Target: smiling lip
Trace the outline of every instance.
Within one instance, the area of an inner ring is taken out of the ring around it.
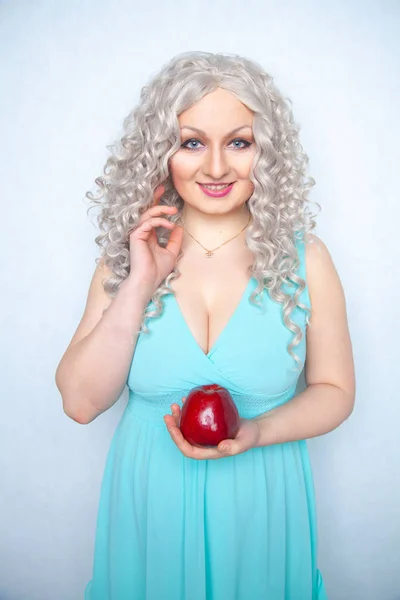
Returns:
[[[234,182],[230,184],[225,188],[220,190],[216,190],[214,191],[209,188],[207,188],[203,185],[199,183],[199,186],[206,195],[213,197],[222,197],[227,195],[231,190],[234,184]],[[227,185],[221,183],[217,185]]]

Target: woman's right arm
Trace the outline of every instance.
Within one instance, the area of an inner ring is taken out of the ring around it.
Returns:
[[[172,223],[164,216],[176,214],[177,207],[160,205],[159,201],[165,189],[161,184],[154,192],[154,204],[140,216],[138,225],[129,235],[130,261],[130,273],[120,286],[114,298],[110,298],[104,290],[102,282],[103,278],[112,274],[102,258],[94,273],[90,287],[85,311],[79,326],[61,360],[56,370],[56,384],[61,394],[65,413],[77,422],[85,424],[90,422],[113,405],[121,395],[126,383],[136,344],[144,312],[154,292],[174,267],[182,244],[183,228]],[[158,244],[155,228],[162,226],[169,228],[171,232],[166,248]]]
[[[123,282],[114,298],[110,298],[103,289],[102,280],[107,272],[101,260],[94,274],[90,287],[85,311],[79,326],[61,360],[56,371],[56,384],[62,396],[64,412],[78,423],[87,424],[116,403],[125,387],[144,311],[151,297],[139,283],[128,278]]]

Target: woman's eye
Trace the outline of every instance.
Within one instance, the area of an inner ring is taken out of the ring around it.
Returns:
[[[186,149],[193,150],[197,149],[200,146],[188,146],[188,144],[196,144],[200,143],[198,139],[193,138],[191,139],[186,141],[181,147]]]
[[[200,146],[201,142],[193,137],[182,144],[181,147],[188,150],[197,150]],[[240,150],[245,149],[251,146],[251,142],[249,142],[240,138],[235,138],[229,145],[233,144],[236,149]]]
[[[248,148],[251,144],[251,142],[249,142],[240,138],[238,138],[232,141],[233,146],[239,149],[243,149]],[[244,144],[244,146],[239,146],[235,144]]]

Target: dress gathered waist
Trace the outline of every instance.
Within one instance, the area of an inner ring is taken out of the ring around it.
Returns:
[[[129,395],[129,399],[125,411],[128,414],[132,414],[145,419],[158,421],[166,414],[170,414],[170,404],[175,403],[182,407],[182,398],[188,394],[188,390],[176,390],[166,393],[144,394],[130,390]],[[254,395],[242,393],[234,393],[230,391],[231,396],[238,410],[240,417],[249,419],[254,418],[285,403],[294,396],[294,390],[290,389],[274,396],[265,396],[258,394]]]

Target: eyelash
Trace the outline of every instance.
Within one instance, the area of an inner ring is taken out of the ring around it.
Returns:
[[[191,138],[182,144],[181,147],[182,148],[189,151],[194,151],[198,150],[198,147],[194,148],[191,148],[185,145],[191,142],[199,142],[199,140],[195,138]],[[251,142],[249,142],[240,138],[236,138],[230,143],[239,141],[245,144],[245,146],[240,148],[236,147],[239,150],[244,150],[251,146]]]

